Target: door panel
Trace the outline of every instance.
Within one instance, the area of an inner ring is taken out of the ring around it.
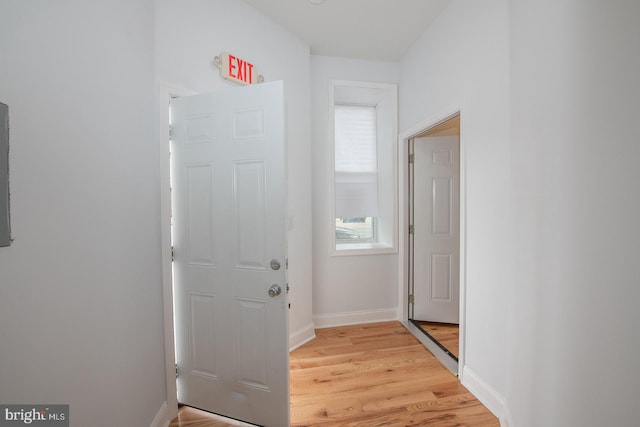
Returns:
[[[248,386],[251,387],[269,391],[269,385],[266,361],[268,357],[267,352],[267,341],[268,331],[266,330],[267,322],[266,303],[262,301],[257,301],[239,298],[236,300],[237,307],[236,307],[238,330],[238,352],[239,356],[238,365],[238,373],[239,381]]]
[[[214,266],[215,262],[214,249],[215,245],[214,228],[215,219],[213,209],[214,184],[213,179],[214,174],[213,165],[209,164],[197,164],[195,165],[185,165],[187,178],[186,189],[187,229],[188,237],[186,241],[188,245],[187,250],[188,262],[193,265]]]
[[[455,136],[416,138],[414,142],[413,215],[414,232],[413,239],[413,290],[414,296],[413,319],[434,322],[459,323],[459,137]]]
[[[265,222],[266,214],[265,209],[266,205],[265,184],[265,163],[261,161],[251,162],[234,162],[233,202],[234,214],[234,223],[236,239],[235,244],[236,268],[266,270],[266,226]]]
[[[189,293],[190,301],[190,323],[189,328],[191,332],[190,338],[192,359],[192,373],[215,380],[219,379],[217,372],[217,361],[215,344],[216,340],[215,330],[216,322],[216,305],[215,296]]]
[[[431,300],[436,301],[447,302],[451,301],[453,292],[452,273],[452,254],[445,254],[431,253]]]
[[[452,177],[436,177],[432,179],[432,235],[440,235],[447,236],[453,234],[452,226],[453,222],[453,199],[454,183]]]
[[[286,195],[284,143],[284,107],[282,83],[278,82],[233,89],[217,93],[183,97],[172,102],[172,186],[176,343],[178,400],[182,403],[259,425],[280,427],[289,425],[289,387],[287,301],[286,291],[270,297],[268,291],[273,284],[286,288],[286,269],[271,269],[270,260],[275,259],[285,266],[286,252]]]

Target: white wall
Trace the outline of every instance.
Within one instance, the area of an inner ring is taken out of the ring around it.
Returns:
[[[199,92],[205,92],[235,86],[220,77],[218,69],[211,66],[214,57],[224,51],[230,52],[254,64],[267,81],[283,80],[285,86],[288,156],[288,210],[290,219],[289,244],[290,324],[291,346],[313,336],[311,297],[311,212],[310,133],[309,129],[310,113],[310,61],[308,45],[286,31],[256,10],[239,0],[190,0],[184,1],[156,0],[156,60],[158,77],[160,81]]]
[[[400,79],[400,133],[408,132],[431,120],[435,120],[461,107],[461,134],[463,153],[462,175],[466,177],[466,194],[461,195],[466,206],[466,315],[465,368],[494,390],[499,401],[504,395],[506,387],[505,359],[507,331],[506,327],[508,294],[512,283],[510,249],[511,226],[509,117],[508,66],[508,17],[506,0],[475,2],[453,0],[444,12],[402,59]]]
[[[158,156],[154,138],[153,2],[149,0],[117,0],[108,2],[3,0],[0,7],[0,100],[10,106],[11,134],[11,207],[14,245],[0,249],[0,401],[4,404],[70,403],[71,426],[149,426],[165,399],[159,236]]]
[[[510,3],[513,164],[513,177],[516,212],[514,251],[516,272],[511,301],[508,397],[515,427],[554,426],[583,427],[612,426],[630,427],[639,425],[638,398],[640,394],[640,333],[639,288],[640,219],[640,147],[639,108],[640,44],[640,4],[636,1],[517,1]]]
[[[331,256],[331,235],[335,228],[331,211],[331,142],[329,124],[329,80],[351,80],[390,83],[398,83],[398,64],[394,63],[318,56],[313,55],[311,59],[311,116],[313,172],[313,313],[316,326],[325,326],[346,323],[389,319],[397,317],[398,303],[397,280],[398,268],[396,254],[357,256]]]

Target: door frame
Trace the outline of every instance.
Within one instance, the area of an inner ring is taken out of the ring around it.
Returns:
[[[459,261],[460,275],[459,288],[460,286],[459,351],[457,370],[457,374],[462,382],[465,363],[466,317],[466,284],[467,258],[466,241],[467,207],[466,199],[467,187],[467,172],[466,153],[468,142],[466,138],[464,101],[462,103],[443,110],[439,113],[429,117],[415,126],[400,134],[398,140],[398,186],[399,232],[399,253],[398,257],[400,316],[402,322],[410,331],[418,329],[409,321],[409,273],[408,269],[409,261],[409,241],[408,237],[409,215],[409,169],[408,164],[409,140],[435,127],[460,114],[460,219],[460,257]]]
[[[162,285],[163,297],[163,317],[166,395],[166,419],[170,421],[178,416],[178,406],[176,376],[175,336],[173,298],[171,231],[170,145],[169,131],[170,127],[169,104],[172,98],[198,94],[194,91],[164,82],[159,82],[157,98],[157,138],[160,166],[160,209],[161,243]]]

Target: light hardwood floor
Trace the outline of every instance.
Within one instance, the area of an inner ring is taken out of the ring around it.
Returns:
[[[210,413],[186,406],[182,406],[179,410],[178,417],[173,420],[169,425],[169,427],[253,427],[253,425],[222,417]]]
[[[317,338],[291,353],[291,427],[370,427],[379,426],[394,427],[427,426],[450,427],[456,426],[499,427],[499,421],[459,383],[457,378],[445,368],[397,321],[316,330]],[[181,412],[182,419],[176,418],[169,427],[228,427],[242,425],[230,420],[225,423],[208,414],[182,407]]]
[[[459,325],[454,324],[417,321],[417,322],[423,329],[443,346],[452,354],[458,359],[459,347]]]

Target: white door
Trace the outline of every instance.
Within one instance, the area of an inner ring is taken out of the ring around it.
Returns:
[[[414,142],[414,159],[413,216],[414,234],[413,238],[414,294],[414,320],[450,323],[459,323],[459,136],[415,138]]]
[[[280,427],[289,425],[288,312],[286,286],[286,201],[283,86],[281,81],[180,98],[172,102],[172,174],[175,315],[178,399],[181,403],[259,425]]]

